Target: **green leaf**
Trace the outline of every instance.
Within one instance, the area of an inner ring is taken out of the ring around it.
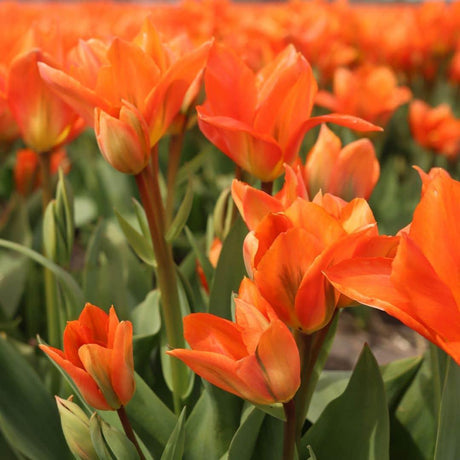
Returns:
[[[252,460],[278,460],[282,458],[283,447],[284,441],[283,437],[284,429],[284,422],[276,418],[265,416],[259,434],[252,458]]]
[[[155,258],[153,249],[151,241],[140,233],[116,210],[114,210],[116,216],[120,226],[128,242],[134,251],[138,256],[141,259],[146,263],[151,266],[155,266]]]
[[[309,456],[308,455],[307,460],[317,460],[317,458],[311,446],[307,446],[307,448]]]
[[[133,331],[136,336],[155,336],[160,330],[161,326],[160,303],[160,292],[156,289],[149,292],[143,302],[142,302],[133,309],[131,313],[131,317],[133,325]]]
[[[435,404],[434,387],[430,353],[427,352],[417,373],[409,387],[403,396],[391,420],[391,458],[409,458],[413,460],[430,460],[434,459],[434,453],[437,425],[437,404]]]
[[[15,314],[18,308],[24,290],[29,267],[29,261],[24,257],[3,252],[0,256],[0,305],[6,318],[12,318]]]
[[[394,412],[401,399],[415,377],[423,361],[423,357],[413,357],[394,361],[386,365],[380,367],[383,380],[384,380],[387,402],[390,412]]]
[[[460,444],[458,438],[458,427],[460,427],[460,403],[459,399],[460,385],[460,367],[450,358],[448,362],[445,380],[443,389],[440,409],[439,414],[439,420],[436,443],[434,460],[460,459]]]
[[[192,411],[186,423],[186,434],[184,459],[188,460],[217,459],[221,457],[227,450],[236,430],[238,429],[240,421],[240,415],[243,401],[239,398],[215,387],[203,381],[204,390]]]
[[[180,234],[184,227],[190,214],[192,207],[194,194],[193,189],[192,182],[190,179],[182,202],[173,220],[166,233],[165,238],[168,243],[173,243]]]
[[[102,460],[112,460],[112,457],[106,444],[102,432],[102,420],[100,416],[96,413],[91,416],[89,425],[90,433],[91,440],[98,456]]]
[[[183,457],[185,442],[185,420],[186,408],[184,408],[181,413],[179,417],[176,425],[170,437],[163,453],[160,460],[181,460]]]
[[[37,252],[31,249],[13,242],[1,239],[0,240],[0,247],[4,247],[10,249],[26,256],[50,270],[62,284],[66,289],[69,295],[71,296],[73,305],[81,307],[86,302],[82,291],[74,279],[70,274],[60,267]]]
[[[176,424],[177,418],[144,381],[140,376],[136,374],[136,391],[133,397],[126,407],[128,417],[134,429],[145,445],[155,458],[159,457],[164,449]]]
[[[53,458],[66,459],[71,458],[61,428],[58,413],[55,402],[44,386],[38,376],[28,363],[5,338],[0,337],[0,367],[2,375],[0,389],[0,426],[6,438],[11,445],[25,456],[35,460],[48,460]]]
[[[141,231],[145,238],[150,239],[150,232],[147,219],[144,208],[142,206],[136,199],[132,198],[132,200],[134,207],[135,212]]]
[[[365,346],[344,393],[328,405],[319,418],[302,439],[302,452],[306,452],[306,446],[310,445],[319,459],[324,460],[343,458],[358,460],[389,460],[389,422],[383,381],[376,361],[368,347]]]
[[[128,439],[126,435],[117,429],[113,427],[104,421],[102,419],[101,422],[102,434],[108,446],[116,459],[131,460],[135,460],[139,459],[139,455],[133,443]]]
[[[165,324],[163,320],[163,326],[160,332],[161,351],[160,354],[161,365],[164,379],[171,392],[173,391],[173,384],[171,364],[171,360],[176,358],[167,355],[166,351],[170,349],[167,337]],[[181,386],[179,392],[180,397],[183,401],[189,396],[193,389],[195,379],[195,375],[191,369],[187,366],[183,366],[181,369],[182,372],[180,380]],[[190,309],[185,291],[180,281],[178,284],[178,291],[181,314],[183,318],[190,313]]]
[[[238,291],[241,282],[245,274],[245,268],[243,258],[243,242],[245,237],[248,232],[246,226],[239,217],[235,222],[223,244],[222,250],[219,258],[210,292],[209,307],[209,312],[216,315],[227,319],[231,319],[232,293]]]
[[[242,417],[243,419],[230,444],[230,447],[228,451],[228,460],[250,460],[254,454],[260,429],[265,418],[265,414],[257,408],[253,406],[248,406]]]

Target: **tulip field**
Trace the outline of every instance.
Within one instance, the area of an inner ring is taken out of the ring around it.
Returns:
[[[0,459],[63,460],[67,459],[136,460],[460,460],[460,123],[460,1],[388,4],[314,0],[267,3],[186,0],[175,3],[71,2],[0,2]],[[376,359],[372,344],[358,342],[360,354],[339,344],[353,366],[337,369],[329,357],[346,318],[353,318],[372,337],[369,321],[377,309],[385,320],[387,340],[392,341],[392,330],[405,331],[419,344],[401,356]]]

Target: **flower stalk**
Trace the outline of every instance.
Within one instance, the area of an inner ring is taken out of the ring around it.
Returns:
[[[151,164],[135,176],[140,195],[146,214],[157,264],[156,271],[158,285],[161,293],[161,300],[168,344],[172,348],[184,348],[185,344],[183,334],[182,318],[177,287],[176,272],[171,246],[165,241],[165,221],[164,208],[158,182],[158,150],[156,146],[152,150]],[[181,407],[181,390],[186,381],[185,374],[186,367],[178,360],[171,360],[171,372],[173,391],[174,410],[179,415]]]
[[[128,438],[134,445],[138,453],[141,460],[145,460],[145,457],[140,447],[131,425],[129,420],[125,409],[123,405],[117,410],[117,413],[126,435]]]

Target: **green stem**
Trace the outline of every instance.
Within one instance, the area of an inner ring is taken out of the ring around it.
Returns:
[[[161,300],[168,344],[172,348],[185,348],[183,333],[182,318],[177,287],[176,272],[171,246],[166,241],[164,235],[164,209],[159,188],[157,172],[158,158],[156,149],[152,153],[152,169],[146,168],[135,176],[140,195],[147,217],[157,264],[156,272],[158,285],[161,293]],[[182,387],[186,382],[185,365],[177,359],[171,358],[171,372],[175,413],[179,414],[181,409],[181,402],[180,398]]]
[[[136,437],[130,423],[124,406],[121,406],[117,411],[120,420],[126,435],[128,438],[134,445],[138,453],[141,460],[145,460],[145,457],[139,445]]]
[[[318,331],[307,335],[297,331],[293,332],[298,346],[301,362],[301,385],[295,396],[296,420],[296,434],[297,442],[300,441],[303,426],[317,382],[317,376],[315,376],[315,366],[327,335],[330,328],[333,323],[334,316],[327,325]]]
[[[167,182],[166,212],[166,222],[168,226],[171,222],[174,208],[175,188],[176,177],[180,162],[187,121],[184,119],[178,133],[171,136],[169,148]]]
[[[286,417],[286,421],[284,427],[284,433],[283,456],[283,460],[293,460],[295,455],[296,437],[296,412],[295,403],[293,399],[283,404]]]

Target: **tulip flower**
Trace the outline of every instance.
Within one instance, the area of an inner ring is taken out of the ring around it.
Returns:
[[[432,169],[429,175],[421,173],[423,182],[422,197],[415,210],[411,226],[400,233],[400,241],[395,257],[365,257],[348,260],[326,269],[325,273],[329,281],[341,292],[347,296],[367,305],[382,309],[422,335],[448,353],[460,364],[460,236],[458,224],[460,217],[460,183],[451,178],[443,169]]]
[[[432,108],[421,100],[416,100],[411,103],[409,113],[409,121],[412,133],[417,143],[426,148],[430,149],[451,159],[454,159],[460,155],[460,119],[455,118],[449,105],[445,104]]]
[[[149,20],[146,20],[139,34],[131,41],[114,38],[104,55],[104,46],[99,42],[91,42],[91,46],[82,47],[78,54],[78,68],[73,67],[67,73],[46,64],[40,64],[40,72],[43,78],[62,99],[75,107],[89,126],[100,126],[100,114],[105,113],[113,118],[120,118],[123,142],[133,143],[132,135],[127,133],[133,127],[137,134],[135,143],[143,141],[144,134],[139,135],[141,120],[134,124],[130,115],[131,128],[127,128],[122,107],[135,107],[147,125],[149,137],[149,147],[154,146],[166,132],[184,106],[188,106],[199,90],[198,82],[207,57],[210,41],[195,49],[190,49],[184,45],[173,49],[160,41],[158,34]],[[135,152],[125,151],[125,156],[138,154],[138,146],[134,144]],[[134,160],[125,160],[125,163],[138,163]],[[119,164],[119,155],[113,166]],[[116,126],[112,119],[111,126]],[[106,159],[113,158],[107,154]]]
[[[197,107],[199,128],[207,138],[238,165],[261,180],[267,182],[272,181],[283,173],[283,163],[292,164],[298,153],[304,134],[313,127],[323,122],[332,122],[358,130],[366,131],[379,130],[380,128],[356,118],[345,115],[333,114],[310,118],[317,87],[311,67],[305,59],[290,45],[255,75],[231,50],[217,44],[211,49],[205,74],[205,86],[207,98],[204,104]]]
[[[18,193],[24,196],[28,195],[41,185],[41,181],[39,166],[39,159],[37,153],[30,149],[21,149],[16,154],[16,160],[14,168],[14,176],[15,188]],[[63,171],[66,175],[70,170],[70,163],[65,151],[63,148],[52,151],[50,159],[50,174],[53,175],[57,173],[60,167]]]
[[[291,333],[285,324],[277,318],[270,306],[255,292],[253,287],[248,286],[249,280],[244,280],[240,288],[239,297],[235,299],[236,308],[235,315],[236,319],[235,323],[213,315],[204,313],[196,313],[184,317],[184,335],[191,349],[177,349],[167,352],[172,356],[179,358],[196,373],[218,387],[256,404],[270,404],[278,402],[286,402],[292,399],[300,384],[300,359],[296,343]]]
[[[254,281],[264,298],[276,312],[280,319],[291,327],[308,334],[320,329],[330,321],[336,307],[349,305],[324,277],[323,270],[341,261],[360,255],[387,255],[394,250],[395,239],[378,235],[375,220],[365,199],[357,198],[348,203],[330,194],[317,194],[312,202],[300,196],[294,195],[303,189],[298,187],[298,178],[288,166],[286,170],[291,185],[280,191],[283,195],[273,197],[235,180],[232,187],[233,196],[243,218],[251,231],[244,240],[243,251],[247,272]]]
[[[41,78],[38,68],[39,61],[56,67],[55,62],[47,55],[35,49],[19,55],[14,59],[9,68],[6,91],[6,95],[11,112],[18,125],[23,139],[26,145],[38,153],[47,152],[68,142],[77,136],[83,130],[83,123],[74,110],[59,98],[55,94]]]
[[[379,178],[380,169],[373,145],[368,139],[362,139],[352,142],[342,149],[340,138],[328,129],[326,125],[322,125],[319,136],[316,143],[310,151],[307,158],[305,166],[299,165],[310,196],[314,196],[320,191],[338,196],[348,201],[357,197],[368,199],[372,192]]]
[[[64,351],[48,346],[40,345],[41,349],[66,372],[78,388],[88,404],[97,409],[104,410],[116,410],[128,403],[135,390],[132,341],[132,324],[128,321],[119,321],[114,308],[107,314],[101,309],[87,302],[78,320],[68,322],[64,334]]]
[[[318,92],[316,99],[317,104],[326,108],[358,117],[380,125],[385,125],[397,107],[409,101],[411,97],[411,92],[408,88],[403,86],[399,87],[394,73],[389,67],[364,65],[353,71],[345,68],[338,68],[334,74],[333,85],[333,94],[323,91]]]

